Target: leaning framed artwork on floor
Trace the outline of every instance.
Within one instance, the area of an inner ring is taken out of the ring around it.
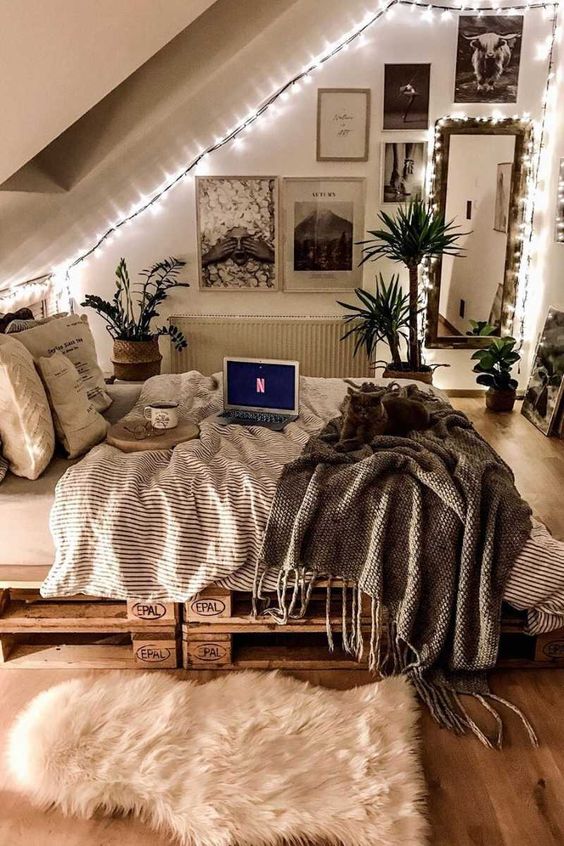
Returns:
[[[364,236],[365,179],[360,177],[335,177],[331,178],[286,178],[283,182],[283,253],[284,287],[286,291],[299,292],[329,292],[348,291],[362,285],[361,248],[358,243]]]
[[[542,431],[547,436],[553,431],[564,396],[564,311],[551,307],[548,312],[544,328],[538,344],[522,408],[523,415]]]
[[[196,190],[198,258],[200,289],[204,290],[239,291],[272,291],[278,289],[278,178],[273,176],[203,176],[196,178]]]

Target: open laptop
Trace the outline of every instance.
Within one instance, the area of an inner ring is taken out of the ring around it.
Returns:
[[[257,425],[280,431],[290,422],[298,418],[299,410],[299,362],[294,361],[237,358],[225,357],[223,364],[223,388],[224,410],[216,416],[216,420],[223,425],[235,424],[242,425]]]

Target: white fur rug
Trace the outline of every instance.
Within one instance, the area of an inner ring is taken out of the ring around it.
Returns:
[[[418,756],[417,707],[411,685],[401,676],[343,692],[308,685],[276,673],[232,673],[203,685],[160,674],[109,674],[102,678],[68,681],[39,694],[20,715],[10,733],[9,764],[18,784],[37,804],[58,806],[64,813],[89,818],[96,811],[107,814],[133,812],[155,829],[172,832],[182,844],[193,846],[273,846],[324,842],[352,846],[421,846],[427,839],[422,804],[424,785]]]

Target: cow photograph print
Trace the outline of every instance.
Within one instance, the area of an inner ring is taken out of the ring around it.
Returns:
[[[504,16],[494,15],[474,16],[464,15],[459,17],[459,25],[454,103],[515,103],[517,99],[518,83],[523,25],[523,17],[519,15]]]

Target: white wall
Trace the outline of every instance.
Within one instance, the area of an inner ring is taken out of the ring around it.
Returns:
[[[564,53],[561,45],[559,61],[555,63],[556,84],[553,90],[553,121],[547,128],[546,142],[549,153],[539,195],[540,217],[538,231],[539,237],[537,246],[536,267],[531,277],[526,305],[526,337],[528,341],[528,353],[523,370],[525,376],[529,371],[536,344],[543,327],[550,306],[554,306],[564,311],[564,244],[555,241],[555,218],[558,183],[559,162],[564,156]]]
[[[278,108],[278,117],[262,120],[240,146],[226,148],[210,156],[198,172],[212,174],[271,174],[285,176],[365,176],[367,180],[366,227],[374,228],[380,192],[380,157],[383,140],[398,138],[398,133],[382,133],[382,98],[384,62],[431,62],[431,121],[454,110],[453,96],[457,25],[456,17],[431,25],[422,20],[420,14],[403,7],[395,10],[395,14],[370,29],[362,46],[350,48],[316,72],[315,81]],[[210,139],[210,131],[233,125],[254,103],[326,47],[325,32],[330,42],[363,18],[367,10],[364,2],[332,0],[300,0],[278,17],[225,64],[210,72],[181,110],[177,102],[176,122],[168,120],[166,132],[160,136],[162,168],[154,162],[159,140],[155,134],[144,143],[140,136],[119,161],[120,171],[99,171],[88,196],[84,184],[76,190],[88,210],[94,210],[94,198],[105,190],[99,201],[107,210],[111,186],[115,186],[114,215],[138,201],[140,191],[147,193],[164,178],[165,170],[177,168],[198,143]],[[197,285],[194,181],[188,178],[168,195],[158,215],[147,213],[125,228],[119,238],[101,250],[75,276],[78,302],[85,291],[110,296],[113,285],[113,271],[121,255],[127,258],[131,274],[158,259],[173,253],[187,260],[185,276],[193,288],[173,295],[169,312],[312,315],[341,313],[335,295],[238,292],[199,292]],[[369,87],[372,91],[372,117],[370,155],[368,163],[319,163],[315,161],[316,88],[336,86]],[[533,59],[538,43],[548,35],[550,25],[539,10],[527,12],[523,43],[518,105],[494,107],[507,114],[528,112],[538,116],[547,63]],[[438,350],[429,352],[428,360],[451,363],[451,368],[438,370],[436,381],[441,387],[474,388],[469,351]],[[80,208],[74,206],[75,249],[91,243],[104,221],[86,227]],[[103,361],[108,365],[112,346],[100,320],[91,318]],[[364,268],[365,287],[372,287],[375,273],[401,269],[382,262]],[[468,106],[465,111],[474,115],[491,114],[492,106]],[[171,155],[172,138],[183,145],[185,157]],[[426,132],[414,132],[410,140],[425,140]],[[48,254],[57,263],[56,241]]]

